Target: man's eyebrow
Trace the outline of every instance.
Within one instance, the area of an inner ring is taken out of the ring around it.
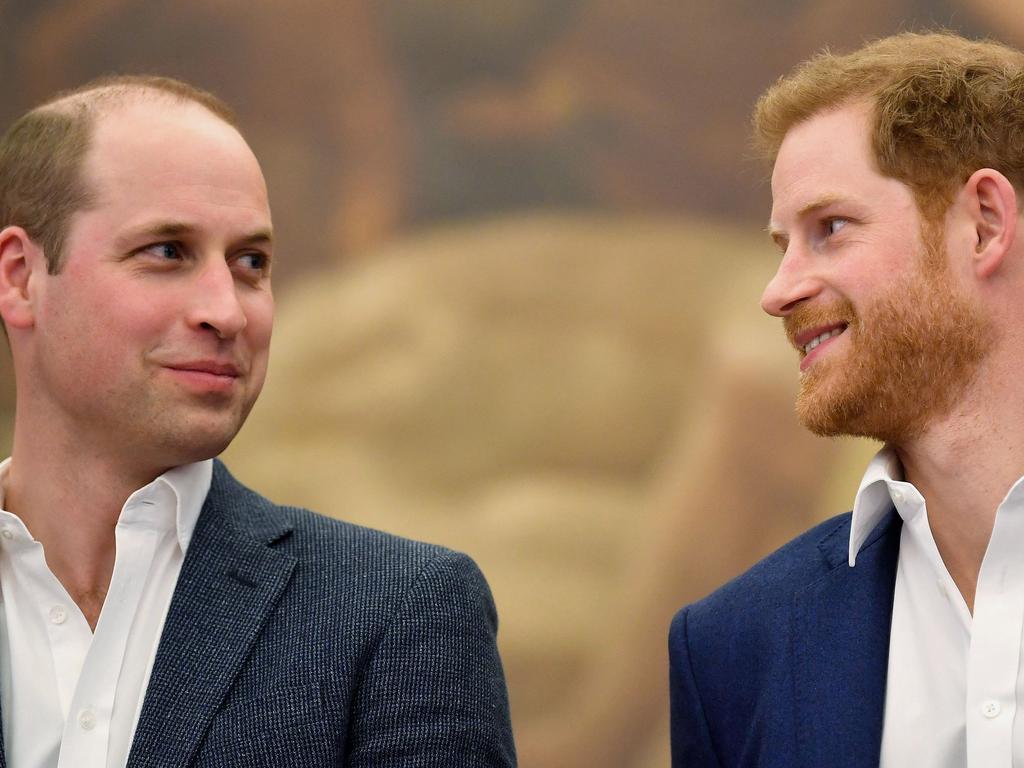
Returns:
[[[797,213],[797,218],[803,218],[810,214],[822,209],[832,206],[845,200],[842,196],[834,194],[826,194],[810,202],[799,209]]]
[[[168,239],[184,237],[195,233],[198,228],[188,223],[175,221],[166,221],[143,225],[137,228],[130,230],[118,239],[119,243],[126,246],[144,239]],[[273,241],[273,234],[271,228],[262,228],[237,238],[234,242],[234,246],[255,245],[270,245]]]
[[[264,228],[256,231],[248,235],[239,238],[236,242],[241,245],[268,245],[273,243],[273,231],[269,228]]]
[[[807,217],[808,215],[829,207],[846,199],[841,196],[834,194],[827,194],[819,197],[802,206],[797,212],[796,219],[802,219]],[[783,230],[775,225],[774,222],[769,221],[766,230],[773,239],[785,238],[786,236]]]
[[[186,223],[173,221],[146,224],[126,232],[117,239],[121,243],[128,244],[146,238],[172,238],[184,236],[195,231],[194,227]]]

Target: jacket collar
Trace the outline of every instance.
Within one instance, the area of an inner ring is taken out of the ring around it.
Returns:
[[[198,521],[171,602],[129,756],[128,768],[183,768],[188,765],[266,621],[290,579],[297,560],[273,547],[291,532],[290,522],[269,502],[237,482],[218,460],[215,464],[210,490]]]
[[[797,765],[813,768],[824,765],[865,768],[878,765],[881,744],[891,620],[902,521],[890,504],[873,528],[862,538],[856,568],[849,562],[850,544],[858,534],[853,521],[848,539],[843,525],[818,544],[828,566],[826,574],[794,595],[793,632],[793,661],[796,707]]]

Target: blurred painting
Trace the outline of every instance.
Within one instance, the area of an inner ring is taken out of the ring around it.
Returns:
[[[133,72],[175,75],[212,90],[232,105],[267,174],[279,243],[274,277],[278,313],[267,390],[225,459],[242,480],[274,499],[466,551],[480,563],[494,590],[521,765],[527,768],[651,768],[668,764],[665,637],[672,612],[727,580],[813,522],[848,509],[864,463],[877,445],[816,439],[801,430],[793,413],[797,360],[776,321],[760,312],[758,296],[779,259],[763,230],[769,209],[768,172],[749,148],[748,117],[756,95],[793,64],[825,46],[840,51],[897,30],[942,27],[1024,46],[1024,10],[1000,0],[676,0],[295,0],[0,0],[0,122],[56,92],[104,73]],[[13,385],[7,358],[0,364],[0,433],[9,438]]]

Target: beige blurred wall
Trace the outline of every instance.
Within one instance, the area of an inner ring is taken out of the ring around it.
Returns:
[[[275,499],[469,551],[480,563],[494,588],[522,764],[527,768],[649,768],[668,764],[665,631],[673,610],[711,590],[814,521],[848,508],[871,444],[812,439],[791,414],[796,362],[775,322],[759,313],[758,296],[777,259],[761,229],[769,207],[766,174],[747,150],[747,117],[756,94],[792,65],[825,45],[841,50],[893,31],[939,25],[1024,45],[1024,11],[998,0],[726,0],[716,3],[646,0],[298,0],[0,0],[0,118],[4,123],[49,94],[102,73],[133,71],[174,75],[210,88],[234,104],[266,171],[280,240],[275,277],[278,317],[267,391],[226,459],[243,479]],[[7,358],[0,360],[0,438],[9,434],[13,391]]]

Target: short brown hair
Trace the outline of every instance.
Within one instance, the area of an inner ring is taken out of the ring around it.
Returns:
[[[133,75],[102,78],[61,94],[28,112],[15,122],[0,140],[0,229],[13,225],[20,226],[43,249],[51,275],[60,271],[70,218],[74,212],[90,207],[92,197],[81,171],[97,117],[130,99],[143,98],[148,95],[198,104],[237,129],[237,122],[231,109],[211,93],[172,78]]]
[[[973,41],[948,32],[905,33],[875,41],[848,55],[838,55],[825,51],[809,59],[766,91],[757,102],[753,117],[755,139],[766,158],[773,161],[788,130],[818,113],[864,101],[873,108],[872,145],[879,172],[909,185],[925,220],[938,221],[948,208],[956,188],[980,168],[989,167],[1004,173],[1018,191],[1024,190],[1024,54],[994,41]]]

